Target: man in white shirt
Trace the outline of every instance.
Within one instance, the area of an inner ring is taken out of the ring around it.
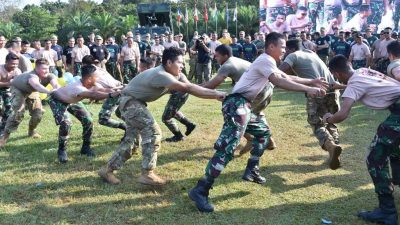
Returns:
[[[253,148],[244,174],[242,179],[261,184],[266,182],[265,178],[260,175],[259,170],[259,160],[267,146],[270,133],[265,117],[260,115],[256,116],[252,110],[251,103],[262,90],[270,82],[279,87],[289,90],[303,92],[313,96],[326,94],[324,90],[318,88],[314,88],[299,84],[290,79],[286,79],[282,77],[283,72],[279,70],[276,64],[283,56],[285,52],[285,41],[283,35],[275,32],[266,35],[265,46],[265,52],[257,58],[246,72],[242,76],[234,87],[231,94],[225,98],[222,108],[224,116],[224,124],[221,133],[214,146],[215,152],[214,156],[210,159],[206,168],[205,176],[198,181],[197,186],[192,189],[189,193],[191,200],[195,202],[197,208],[202,212],[214,212],[214,207],[208,201],[209,192],[215,180],[233,158],[233,152],[239,143],[244,133],[248,133],[254,136],[253,143]],[[311,80],[303,79],[304,84]]]
[[[355,40],[357,42],[351,48],[350,56],[349,57],[349,62],[351,62],[353,67],[355,70],[361,68],[365,67],[369,67],[371,63],[371,55],[369,47],[364,43],[363,42],[361,33],[358,33]]]
[[[286,16],[283,14],[278,14],[275,21],[269,24],[265,24],[265,28],[267,29],[261,30],[260,28],[260,32],[268,33],[273,32],[283,33],[284,32],[290,32],[291,30],[286,22]]]
[[[167,38],[165,42],[163,44],[164,48],[167,49],[171,47],[174,47],[179,48],[179,43],[177,41],[173,40],[173,34],[168,32],[165,33],[165,34]]]
[[[160,63],[161,65],[161,58],[163,53],[165,49],[163,45],[160,44],[160,40],[159,37],[155,37],[154,39],[155,43],[151,46],[151,57],[156,61],[156,65],[157,67]]]
[[[388,27],[387,26],[384,30],[384,38],[379,44],[377,47],[378,50],[381,58],[378,59],[376,63],[376,70],[382,73],[386,74],[388,65],[390,64],[390,59],[389,61],[387,50],[387,46],[392,42],[396,40],[391,37],[392,32],[392,28]]]
[[[217,72],[220,66],[216,60],[215,57],[215,50],[218,46],[222,44],[219,40],[218,42],[218,37],[216,32],[213,32],[211,35],[211,41],[209,41],[209,48],[210,50],[209,55],[212,61],[212,68],[211,72],[212,74]]]
[[[81,35],[77,37],[77,44],[73,49],[71,55],[72,58],[71,63],[71,67],[74,68],[74,75],[76,76],[80,76],[81,72],[82,60],[84,56],[89,55],[90,55],[90,49],[85,45],[84,44],[84,39]]]
[[[333,75],[342,83],[348,84],[342,96],[343,100],[339,111],[333,115],[329,113],[324,115],[323,120],[327,123],[338,123],[343,121],[348,118],[352,107],[357,100],[370,108],[378,110],[389,109],[390,114],[386,120],[378,126],[377,132],[369,148],[369,152],[366,160],[369,173],[372,179],[379,202],[379,207],[372,211],[363,211],[358,214],[359,217],[366,221],[390,225],[398,225],[398,218],[393,195],[394,188],[394,184],[400,185],[400,152],[399,148],[400,138],[400,128],[399,124],[400,112],[400,82],[392,78],[371,69],[364,68],[354,71],[350,64],[344,56],[340,55],[333,57],[329,64],[329,68]],[[389,169],[390,162],[391,172]]]
[[[6,58],[6,57],[9,52],[5,47],[5,45],[7,41],[5,37],[6,36],[0,35],[0,65],[5,64]]]
[[[128,37],[127,40],[127,45],[126,45],[121,49],[120,58],[120,65],[123,69],[124,83],[129,83],[129,81],[135,77],[137,73],[137,69],[139,68],[140,58],[140,52],[138,44],[133,40],[133,37]]]
[[[353,28],[354,28],[358,31],[362,31],[367,25],[367,19],[370,14],[370,10],[369,5],[362,5],[360,8],[360,12],[355,15],[343,26],[343,28],[345,31],[349,31]]]
[[[58,56],[56,51],[51,48],[52,44],[51,40],[45,40],[44,42],[45,46],[44,49],[41,50],[40,54],[40,58],[42,58],[46,59],[49,63],[49,67],[50,73],[52,73],[57,76],[58,76],[58,72],[56,68],[56,63],[58,59]]]

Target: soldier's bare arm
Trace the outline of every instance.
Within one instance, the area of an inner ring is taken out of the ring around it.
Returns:
[[[170,89],[171,90],[179,91],[181,92],[185,92],[201,98],[212,99],[218,99],[220,100],[224,98],[226,94],[225,92],[222,92],[205,88],[202,87],[194,84],[177,81],[166,87]]]
[[[41,93],[50,94],[51,92],[51,91],[47,89],[40,83],[39,78],[35,77],[33,77],[29,79],[28,82],[32,87],[32,88]]]
[[[274,73],[269,76],[269,81],[273,84],[281,88],[292,91],[302,92],[306,92],[309,96],[313,97],[314,96],[324,96],[326,93],[324,89],[319,88],[311,87],[298,83],[295,82],[290,79],[286,79],[280,74],[276,74]]]
[[[323,116],[323,120],[328,123],[339,123],[343,121],[348,117],[352,107],[354,103],[354,100],[350,98],[346,97],[344,97],[341,106],[340,110],[333,115],[329,113],[328,113]]]

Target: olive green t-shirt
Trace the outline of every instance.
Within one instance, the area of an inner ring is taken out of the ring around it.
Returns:
[[[160,66],[147,70],[139,74],[131,80],[127,86],[126,86],[122,92],[122,95],[131,96],[141,101],[146,102],[151,102],[156,100],[169,91],[166,87],[179,80],[181,77],[176,77],[169,73],[165,71],[163,66],[161,64]]]
[[[27,82],[33,77],[37,77],[40,81],[41,84],[46,87],[50,82],[53,79],[57,79],[57,77],[51,73],[47,75],[44,79],[40,79],[37,74],[36,75],[34,69],[33,71],[27,72],[15,77],[11,83],[11,86],[18,89],[19,90],[23,93],[28,95],[35,91],[37,91]]]
[[[290,54],[285,58],[284,62],[289,64],[295,74],[296,75],[302,78],[315,79],[319,78],[323,78],[330,84],[335,82],[333,75],[330,72],[328,68],[325,64],[319,57],[317,54],[310,50],[300,50]]]
[[[248,70],[251,64],[251,63],[245,60],[235,57],[230,57],[220,68],[218,71],[217,76],[219,76],[230,77],[233,81],[238,82],[243,73]]]

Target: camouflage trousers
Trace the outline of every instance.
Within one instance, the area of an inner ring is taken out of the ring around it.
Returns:
[[[377,60],[376,61],[376,62],[374,66],[375,70],[376,70],[384,74],[387,74],[387,68],[390,63],[390,60],[387,58],[381,58]]]
[[[333,114],[339,111],[339,91],[327,93],[326,97],[317,98],[307,97],[307,104],[306,108],[308,116],[308,122],[311,126],[314,134],[318,140],[322,148],[326,140],[331,140],[337,143],[339,139],[339,135],[337,127],[333,124],[325,124],[322,119],[323,115],[329,112],[329,113]]]
[[[196,74],[196,70],[197,56],[191,56],[189,62],[190,69],[189,71],[188,80],[193,80],[194,77],[195,79]]]
[[[208,82],[210,80],[211,76],[211,61],[207,62],[209,63],[196,63],[196,80],[197,84],[200,84],[204,82]]]
[[[121,115],[126,124],[126,134],[119,146],[108,161],[108,166],[114,170],[122,169],[123,163],[132,157],[132,147],[139,134],[142,139],[141,143],[142,149],[142,168],[148,170],[156,168],[157,154],[160,148],[161,138],[161,130],[148,109],[146,104],[135,99],[135,98],[128,96],[122,96],[120,102],[120,107]]]
[[[366,161],[368,170],[374,184],[375,188],[375,192],[379,195],[392,194],[394,189],[389,169],[389,162],[399,157],[400,153],[399,145],[400,143],[400,103],[399,101],[389,107],[391,113],[378,127],[377,132],[369,148],[369,153]],[[400,171],[394,171],[392,167],[392,174],[394,175],[399,173]]]
[[[192,123],[178,110],[185,104],[189,96],[189,94],[181,92],[177,92],[175,91],[171,93],[171,94],[162,116],[162,120],[163,122],[167,127],[174,135],[179,134],[181,133],[179,128],[176,123],[173,119],[174,118],[184,125],[188,125]]]
[[[125,127],[125,123],[121,122],[111,119],[112,114],[116,111],[119,105],[120,96],[116,96],[118,97],[109,97],[105,100],[99,113],[99,123],[102,125],[113,128],[120,128]]]
[[[12,95],[11,100],[12,113],[8,118],[5,125],[4,132],[9,134],[17,130],[18,126],[22,122],[26,108],[28,109],[31,117],[29,123],[29,129],[33,131],[36,129],[42,118],[44,111],[42,107],[41,100],[37,91],[29,95],[22,92],[19,89],[12,87],[11,92]]]
[[[287,11],[285,6],[280,6],[282,7],[269,7],[267,8],[266,23],[269,24],[275,21],[278,14],[280,14],[287,15]]]
[[[123,64],[123,73],[124,83],[129,83],[136,75],[137,71],[136,64],[135,65],[134,61],[125,61]]]
[[[370,14],[367,18],[367,23],[370,24],[376,25],[377,28],[381,22],[383,14],[384,14],[384,4],[383,0],[380,1],[372,1],[370,2],[370,6],[371,16]]]
[[[316,31],[317,22],[317,18],[318,18],[319,24],[323,24],[324,18],[324,1],[319,1],[321,2],[312,2],[308,3],[309,13],[310,21],[311,21],[313,25],[312,26],[311,31],[314,32]]]
[[[117,70],[117,64],[116,62],[108,61],[107,60],[106,66],[105,64],[107,72],[115,79],[118,80],[122,82],[123,82],[123,80],[121,81],[121,77],[120,79],[118,68]]]
[[[69,116],[68,112],[71,114],[81,122],[83,129],[82,133],[83,145],[89,145],[90,147],[93,128],[93,120],[90,113],[82,102],[71,104],[65,103],[60,101],[53,96],[51,96],[48,101],[57,125],[59,125],[59,132],[58,136],[59,148],[61,151],[66,149],[72,124],[72,121]]]
[[[74,74],[72,75],[77,76],[81,76],[81,71],[82,63],[75,62],[74,65]]]
[[[367,66],[367,62],[364,58],[364,60],[352,60],[352,66],[354,70],[356,70],[361,68],[365,68]]]
[[[251,151],[251,158],[258,159],[262,156],[267,146],[270,135],[270,131],[265,118],[263,114],[254,114],[251,110],[251,106],[250,102],[239,94],[231,94],[223,101],[222,111],[224,118],[224,123],[220,134],[215,144],[214,143],[215,154],[210,160],[205,170],[205,175],[211,179],[218,177],[222,171],[233,158],[235,149],[236,149],[240,142],[241,137],[246,133],[250,134],[255,137],[252,142],[253,148]]]
[[[1,117],[0,128],[0,132],[3,131],[6,124],[6,122],[9,116],[11,115],[12,111],[12,97],[11,93],[10,88],[0,88],[0,95],[1,99],[0,103]]]

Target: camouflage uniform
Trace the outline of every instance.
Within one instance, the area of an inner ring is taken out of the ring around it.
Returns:
[[[124,84],[125,83],[129,83],[131,79],[132,79],[136,76],[137,70],[136,66],[133,61],[125,61],[123,64]]]
[[[399,0],[395,0],[394,2],[393,19],[394,23],[394,27],[393,29],[397,31],[398,31],[398,26],[400,18],[400,2]]]
[[[392,160],[399,156],[400,152],[399,146],[400,142],[400,102],[398,101],[390,106],[389,109],[391,113],[386,119],[386,120],[379,125],[377,132],[371,144],[369,149],[369,153],[367,157],[367,164],[368,170],[373,181],[375,188],[375,192],[379,195],[392,194],[394,189],[389,169],[389,158]]]
[[[324,12],[326,24],[329,24],[329,21],[336,18],[342,13],[342,9],[340,5],[334,5],[332,6],[325,6],[325,12]]]
[[[370,3],[370,5],[371,15],[368,16],[367,21],[368,24],[375,24],[377,28],[381,22],[383,14],[384,14],[384,4],[383,0],[372,0]]]
[[[117,80],[120,80],[119,74],[117,73],[119,73],[117,69],[117,64],[116,62],[108,61],[107,61],[106,65],[106,69],[108,73],[110,73],[113,78]],[[123,82],[122,80],[121,82]]]
[[[173,91],[171,94],[162,116],[162,121],[173,134],[180,134],[180,132],[179,128],[176,123],[173,119],[174,118],[184,125],[187,125],[192,124],[179,110],[187,100],[189,96],[189,94],[181,92]]]
[[[82,63],[75,62],[74,65],[74,76],[81,76],[81,71]]]
[[[66,149],[67,142],[69,138],[69,134],[72,126],[72,121],[67,113],[69,112],[81,122],[83,128],[82,135],[83,142],[83,146],[90,146],[93,129],[93,120],[90,113],[86,108],[82,102],[71,104],[66,103],[62,102],[51,96],[49,99],[49,105],[53,113],[54,118],[57,125],[59,125],[59,134],[58,139],[59,145],[59,149]]]
[[[4,131],[9,134],[17,130],[18,126],[22,122],[26,108],[28,109],[31,117],[29,122],[29,126],[30,130],[35,130],[42,118],[44,112],[42,106],[41,100],[38,92],[34,92],[29,95],[25,94],[18,89],[11,86],[11,90],[12,96],[11,98],[12,102],[12,113],[8,118],[5,126]]]
[[[161,130],[148,109],[146,103],[141,102],[130,96],[122,96],[120,100],[120,107],[121,115],[127,126],[126,131],[126,136],[121,142],[117,150],[113,154],[108,163],[108,167],[116,170],[121,169],[125,161],[132,157],[132,146],[139,133],[143,141],[141,142],[142,148],[142,153],[143,157],[142,164],[142,168],[148,170],[154,169],[156,167],[157,157],[157,153],[160,148],[161,136]]]
[[[364,60],[352,60],[352,66],[354,70],[356,70],[360,68],[365,68],[367,66],[367,62],[364,58]]]
[[[375,65],[376,68],[375,69],[380,72],[384,74],[387,74],[387,67],[389,66],[390,62],[391,61],[387,58],[381,58],[379,59],[378,59]]]
[[[319,1],[321,2],[312,2],[308,3],[309,13],[310,21],[313,23],[311,31],[314,32],[316,31],[317,21],[317,17],[319,21],[321,25],[322,24],[324,16],[324,1]]]
[[[270,133],[265,117],[261,114],[254,114],[251,110],[251,106],[250,102],[239,94],[231,94],[223,102],[222,110],[224,117],[224,124],[221,133],[219,137],[214,145],[215,153],[208,163],[205,173],[207,177],[212,178],[218,177],[227,164],[233,159],[234,151],[239,144],[240,140],[244,133],[248,133],[254,136],[253,143],[253,148],[251,151],[251,157],[258,158],[262,156],[268,144]]]
[[[339,139],[339,135],[337,127],[333,124],[325,124],[322,119],[323,115],[324,115],[328,112],[332,114],[336,113],[339,109],[339,91],[327,93],[325,97],[318,98],[307,97],[307,103],[306,108],[308,116],[308,122],[311,126],[315,135],[319,141],[320,146],[323,147],[326,140],[331,140],[338,144]]]
[[[350,20],[358,13],[359,13],[360,5],[350,5],[346,7],[347,13],[347,15],[346,22]]]
[[[268,7],[267,10],[266,23],[269,24],[275,21],[278,14],[288,15],[287,14],[287,12],[285,6],[281,6],[283,7]]]
[[[102,125],[113,128],[120,128],[125,127],[125,123],[123,122],[119,122],[115,120],[111,119],[111,115],[117,110],[119,104],[120,98],[119,94],[118,96],[114,97],[108,97],[103,104],[101,109],[99,113],[99,123]]]
[[[12,97],[11,93],[10,88],[0,88],[0,94],[1,98],[0,107],[1,111],[1,115],[0,132],[3,130],[6,124],[6,122],[9,116],[11,115],[12,111]]]

